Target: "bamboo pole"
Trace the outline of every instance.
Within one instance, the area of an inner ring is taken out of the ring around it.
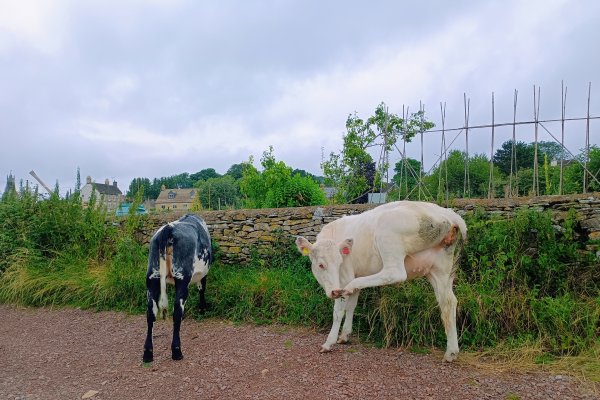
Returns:
[[[490,163],[490,170],[488,186],[488,198],[490,199],[494,197],[494,176],[493,172],[494,166],[494,149],[495,129],[494,131],[495,123],[495,117],[494,92],[492,92],[492,117],[491,140]]]

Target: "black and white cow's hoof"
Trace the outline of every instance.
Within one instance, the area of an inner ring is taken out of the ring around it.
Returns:
[[[203,315],[207,312],[211,310],[212,306],[212,304],[207,302],[198,307],[198,311],[199,315]]]
[[[146,363],[154,362],[153,361],[153,351],[151,350],[146,350],[148,349],[144,350],[143,358],[143,362]]]
[[[180,347],[174,347],[176,348],[172,348],[172,359],[175,360],[181,360],[183,359],[183,355]]]

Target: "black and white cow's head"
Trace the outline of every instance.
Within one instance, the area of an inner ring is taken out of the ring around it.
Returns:
[[[336,243],[330,240],[318,240],[313,244],[303,237],[298,237],[296,240],[297,247],[301,254],[309,257],[311,261],[311,269],[313,274],[329,298],[337,298],[341,296],[342,291],[340,285],[340,268],[345,258],[351,254],[353,242],[353,239],[346,239],[340,243]]]

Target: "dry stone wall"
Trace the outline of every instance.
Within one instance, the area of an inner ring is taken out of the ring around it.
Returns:
[[[212,211],[203,211],[196,213],[206,221],[214,241],[220,246],[222,262],[243,264],[250,260],[252,252],[256,251],[259,255],[268,253],[275,243],[283,238],[291,238],[297,235],[301,235],[312,241],[320,231],[322,226],[345,215],[359,214],[376,206],[361,203],[360,205],[342,205],[289,208]],[[584,241],[600,240],[600,192],[591,194],[564,196],[548,196],[532,198],[500,199],[483,200],[479,199],[461,199],[451,201],[449,206],[462,215],[480,208],[487,212],[509,218],[520,209],[547,210],[551,211],[558,230],[572,208],[576,211],[579,224],[579,233]],[[173,211],[149,215],[143,221],[143,226],[137,233],[137,239],[144,243],[148,243],[154,231],[161,225],[180,218],[185,213]],[[598,252],[598,244],[588,244],[588,251]]]

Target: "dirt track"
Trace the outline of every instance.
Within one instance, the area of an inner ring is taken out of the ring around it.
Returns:
[[[72,309],[25,309],[0,304],[0,399],[79,399],[87,395],[94,399],[308,399],[597,399],[572,380],[563,376],[532,374],[489,374],[458,363],[449,364],[441,362],[441,356],[419,355],[395,349],[376,349],[360,345],[338,346],[330,354],[319,354],[318,350],[325,337],[322,333],[276,326],[258,327],[211,320],[199,322],[185,319],[182,328],[182,346],[185,358],[177,362],[170,360],[170,320],[160,321],[155,325],[155,360],[151,368],[140,366],[145,329],[145,317],[109,312],[97,313]]]

